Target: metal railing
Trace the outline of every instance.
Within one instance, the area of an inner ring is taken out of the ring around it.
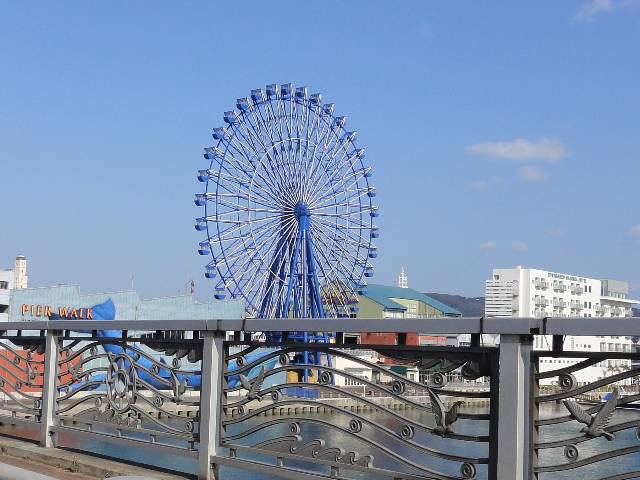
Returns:
[[[134,454],[136,461],[158,466],[163,459],[203,479],[220,478],[221,467],[241,468],[284,478],[362,478],[513,479],[588,478],[632,478],[640,448],[640,419],[629,414],[640,400],[636,379],[640,372],[631,362],[640,358],[636,352],[564,351],[563,334],[640,336],[640,322],[622,317],[610,322],[592,318],[507,318],[242,320],[196,321],[56,321],[1,324],[0,339],[0,433],[37,441],[43,446],[93,450],[97,444],[109,446],[99,452],[122,459],[124,450]],[[472,334],[471,347],[405,345],[408,331],[436,335]],[[286,331],[334,331],[334,343],[298,343],[288,340]],[[344,344],[342,332],[387,333],[388,343],[364,345]],[[533,335],[552,335],[554,347],[548,351],[532,351]],[[280,341],[251,341],[254,332],[284,332]],[[499,347],[482,346],[482,334],[501,334]],[[585,476],[584,469],[602,468],[602,474]]]

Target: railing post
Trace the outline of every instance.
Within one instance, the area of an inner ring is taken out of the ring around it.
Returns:
[[[530,370],[531,366],[530,359],[532,344],[531,336],[511,335],[502,334],[500,340],[499,373],[498,437],[497,462],[497,479],[527,480],[529,471],[529,442]]]
[[[222,394],[221,388],[223,376],[224,355],[223,342],[223,332],[206,331],[204,333],[200,397],[200,415],[198,463],[198,480],[209,480],[219,478],[216,465],[211,469],[211,457],[217,455],[220,441]]]
[[[41,416],[40,445],[47,448],[55,447],[55,443],[52,436],[51,427],[55,425],[55,420],[58,379],[57,375],[59,358],[59,340],[60,332],[53,330],[47,330],[45,341],[45,351],[42,393]]]

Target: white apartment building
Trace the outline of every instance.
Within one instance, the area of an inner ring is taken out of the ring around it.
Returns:
[[[14,268],[12,269],[0,270],[0,321],[8,321],[8,313],[10,302],[10,290],[22,288],[27,288],[28,282],[26,257],[19,255],[15,258]]]
[[[632,307],[640,302],[628,298],[629,287],[626,282],[614,280],[602,280],[518,266],[510,269],[494,269],[490,280],[485,281],[485,315],[497,317],[517,316],[522,317],[603,317],[610,319],[602,321],[615,321],[614,317],[632,316]],[[577,351],[614,352],[632,352],[632,341],[626,337],[580,336],[566,336],[564,348]],[[595,381],[627,369],[631,366],[630,360],[609,360],[576,372],[576,379],[581,384]],[[540,365],[541,372],[563,368],[579,362],[585,359],[551,358],[542,358]],[[534,340],[534,350],[550,350],[552,341],[550,336],[536,336]]]

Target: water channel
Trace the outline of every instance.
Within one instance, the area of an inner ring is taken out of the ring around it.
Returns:
[[[127,444],[117,445],[96,441],[81,440],[66,434],[61,434],[59,440],[65,447],[162,467],[187,473],[195,472],[196,464],[194,459],[155,453],[148,449],[136,449]],[[541,474],[541,480],[598,479],[640,470],[640,453],[631,453],[574,469]],[[327,446],[340,447],[347,451],[356,451],[362,454],[374,453],[374,466],[380,468],[397,468],[398,464],[384,454],[358,440],[317,424],[300,422],[302,435],[305,441],[317,438],[323,439]],[[373,445],[381,445],[409,460],[446,474],[457,475],[460,464],[433,457],[426,459],[424,454],[399,442],[390,442],[388,437],[375,430],[364,427],[362,432]],[[609,451],[630,447],[637,447],[640,443],[637,426],[616,433],[615,440],[609,441],[603,438],[592,439],[578,444],[579,460]],[[481,457],[489,455],[487,445],[438,437],[416,431],[415,441],[444,452],[453,453],[460,456]],[[256,417],[243,425],[243,429],[268,421],[276,424],[245,439],[254,444],[266,439],[288,434],[291,422],[287,416]],[[582,425],[573,421],[541,427],[541,442],[555,441],[578,436]],[[488,421],[459,419],[455,425],[456,432],[472,435],[488,435]],[[260,474],[250,471],[222,467],[222,478],[231,478],[235,480],[257,480],[273,478],[270,474]],[[567,460],[564,454],[564,446],[541,451],[539,465],[566,464]],[[618,409],[610,424],[633,421],[640,422],[640,411]],[[562,416],[567,413],[562,405],[551,405],[544,408],[541,413],[541,418]],[[286,460],[286,466],[327,473],[327,467]],[[0,432],[17,436],[30,434],[25,428],[3,426]],[[428,425],[433,425],[432,414],[417,412],[406,414]],[[388,416],[373,413],[368,416],[381,425],[394,427]],[[336,414],[314,414],[307,418],[336,423]],[[487,477],[487,465],[477,465],[477,478],[482,479]],[[370,474],[356,473],[352,477],[370,480],[381,478]],[[273,465],[273,458],[253,457]],[[486,411],[467,409],[467,413],[486,413]],[[640,478],[639,475],[618,478]],[[229,428],[228,432],[232,434],[237,429]]]

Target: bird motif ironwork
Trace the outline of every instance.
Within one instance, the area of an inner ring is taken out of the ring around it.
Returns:
[[[252,400],[256,399],[261,400],[259,393],[262,388],[262,385],[264,381],[265,369],[263,365],[259,373],[253,381],[251,381],[243,374],[238,375],[243,388],[248,391],[246,397],[248,400]]]
[[[613,414],[618,402],[619,396],[619,391],[617,387],[614,387],[613,393],[596,414],[593,416],[585,411],[577,402],[570,400],[565,400],[563,403],[573,418],[581,423],[586,425],[580,430],[591,437],[597,437],[604,436],[607,440],[611,441],[615,438],[614,434],[607,431],[605,429]]]
[[[453,432],[452,425],[457,420],[459,407],[465,403],[462,401],[458,401],[454,402],[450,409],[447,411],[439,397],[431,389],[427,389],[431,402],[431,410],[435,417],[436,426],[433,430],[434,433],[443,437]]]

